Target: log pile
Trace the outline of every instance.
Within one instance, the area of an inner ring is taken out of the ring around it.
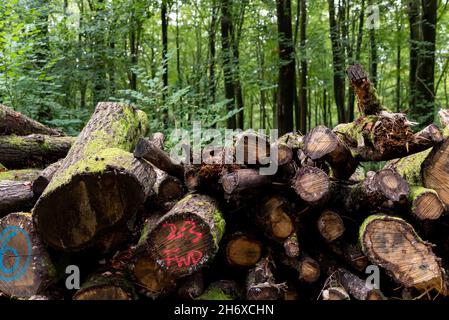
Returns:
[[[260,300],[325,300],[444,299],[447,294],[447,279],[449,180],[449,112],[441,111],[441,125],[432,125],[420,131],[402,114],[391,113],[380,102],[375,89],[360,65],[348,68],[349,81],[357,96],[361,116],[352,123],[339,125],[332,129],[320,125],[304,135],[294,131],[273,142],[263,135],[252,131],[236,135],[233,146],[203,148],[201,163],[192,161],[196,155],[188,151],[184,161],[178,162],[170,157],[162,133],[149,134],[147,116],[135,107],[119,103],[99,103],[93,115],[78,137],[67,137],[4,106],[0,106],[0,210],[1,263],[0,268],[0,291],[4,297],[37,300],[60,299],[91,300],[105,299]],[[67,286],[66,266],[79,266],[81,286],[75,289]],[[274,174],[263,174],[263,169],[274,164],[278,167]],[[378,171],[366,171],[367,163],[377,162]]]

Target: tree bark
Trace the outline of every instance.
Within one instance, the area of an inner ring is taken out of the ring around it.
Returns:
[[[295,78],[295,66],[294,49],[292,35],[291,6],[291,0],[276,0],[278,32],[279,56],[280,61],[278,81],[278,88],[277,111],[276,115],[278,128],[281,135],[293,131],[293,112],[294,98],[296,93]]]
[[[59,136],[64,135],[60,131],[50,128],[6,106],[0,104],[0,135],[23,135],[40,134],[54,136]]]
[[[42,170],[36,169],[24,169],[20,170],[13,170],[1,172],[0,170],[0,181],[6,180],[13,181],[33,181],[41,174]]]
[[[31,182],[19,181],[13,181],[5,180],[0,182],[0,217],[10,213],[23,211],[30,210],[33,206],[36,200],[32,191],[31,186]]]
[[[60,167],[63,161],[64,160],[60,160],[60,161],[54,163],[50,165],[42,171],[40,172],[39,176],[34,179],[32,185],[34,195],[39,197],[43,193],[45,189],[48,185],[53,177],[53,176]]]

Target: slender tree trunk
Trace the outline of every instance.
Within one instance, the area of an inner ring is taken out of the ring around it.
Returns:
[[[409,101],[410,109],[414,111],[416,104],[416,98],[417,92],[416,85],[418,62],[419,42],[421,41],[420,18],[420,0],[408,0],[408,14],[410,29],[410,46],[409,87]]]
[[[211,20],[209,34],[209,89],[210,103],[213,104],[216,102],[216,84],[215,73],[216,51],[215,43],[216,41],[216,32],[218,20],[218,7],[216,1],[217,0],[213,0],[212,4],[211,13]]]
[[[291,0],[277,0],[277,17],[279,44],[279,54],[280,62],[278,84],[278,95],[277,112],[276,112],[278,128],[281,135],[293,130],[293,108],[295,92],[295,66],[294,49],[292,35],[291,8]]]
[[[402,22],[400,8],[397,8],[397,13],[396,11],[397,19],[397,27],[398,25],[397,34],[397,47],[396,68],[396,112],[400,112],[401,106],[401,70],[402,62],[401,57],[402,47],[401,42]]]
[[[168,7],[167,0],[162,0],[161,13],[161,18],[162,40],[162,52],[163,70],[163,74],[162,76],[163,80],[164,90],[162,94],[163,100],[165,101],[167,95],[168,83],[168,60],[167,62],[168,56]],[[165,107],[163,110],[162,121],[165,128],[168,126],[168,122],[169,112]]]
[[[416,79],[417,99],[416,104],[412,110],[412,115],[419,121],[420,125],[425,126],[431,124],[434,118],[435,104],[435,62],[436,38],[437,16],[438,0],[422,0],[422,20],[421,24],[422,36],[422,41],[421,50],[419,50],[418,66]]]
[[[106,63],[107,59],[107,54],[106,41],[104,37],[103,31],[105,28],[105,0],[99,0],[94,4],[95,16],[95,29],[93,39],[93,62],[94,60],[93,69],[94,76],[93,79],[93,91],[92,93],[94,105],[95,105],[99,102],[107,100],[108,96],[107,87],[107,67]]]
[[[299,127],[300,132],[304,133],[307,131],[306,120],[308,109],[307,83],[308,75],[308,65],[306,53],[306,43],[307,13],[307,7],[306,0],[300,0],[300,9],[301,13],[300,24],[300,35],[301,57],[301,64],[300,87],[299,112],[300,116]]]
[[[177,66],[177,76],[178,80],[177,80],[179,88],[180,87],[182,87],[182,78],[180,60],[180,44],[179,25],[179,2],[180,1],[176,0],[176,46]]]
[[[337,106],[338,114],[338,122],[342,123],[346,122],[346,117],[344,104],[345,102],[345,77],[344,73],[345,63],[344,49],[341,43],[340,27],[337,23],[336,18],[336,11],[335,7],[334,0],[328,0],[329,10],[329,14],[330,34],[332,46],[333,60],[333,69],[334,94],[335,102]]]
[[[242,87],[240,79],[240,52],[239,48],[241,35],[242,30],[244,21],[246,1],[241,1],[240,6],[240,11],[239,20],[237,26],[232,35],[233,40],[232,43],[233,54],[234,86],[235,91],[236,105],[237,109],[242,110],[238,113],[237,122],[238,120],[237,127],[244,130],[244,103],[243,96]]]
[[[232,34],[233,34],[232,17],[230,11],[231,0],[221,0],[221,29],[223,64],[224,80],[224,84],[225,98],[230,101],[227,104],[227,111],[230,112],[234,110],[235,100],[235,91],[233,79],[232,64]],[[236,115],[227,118],[227,129],[237,129]]]
[[[370,49],[370,78],[372,81],[374,85],[374,87],[377,87],[378,83],[378,54],[376,38],[376,32],[375,28],[371,27],[369,31]],[[371,5],[369,6],[374,5],[374,0],[369,0],[368,4]]]

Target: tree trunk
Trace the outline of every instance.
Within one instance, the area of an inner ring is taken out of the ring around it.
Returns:
[[[336,12],[335,7],[334,0],[328,0],[329,12],[330,35],[331,39],[332,46],[333,62],[333,73],[334,93],[335,101],[337,106],[338,114],[338,122],[343,123],[347,122],[344,104],[345,102],[345,79],[344,75],[345,61],[344,49],[341,43],[340,27],[337,23],[336,18]]]
[[[146,115],[130,106],[116,103],[100,103],[90,120],[79,136],[37,203],[33,211],[36,226],[44,241],[53,247],[66,251],[78,251],[90,247],[95,247],[97,241],[114,227],[129,219],[144,202],[150,192],[155,180],[155,173],[149,165],[135,158],[128,151],[132,150],[138,138],[146,133],[147,125]]]
[[[307,21],[307,5],[306,0],[300,0],[300,9],[301,13],[300,28],[300,36],[301,58],[300,92],[299,106],[300,110],[299,111],[300,116],[299,119],[299,126],[297,123],[297,126],[300,132],[304,133],[307,131],[307,127],[306,123],[308,108],[307,83],[308,75],[308,67],[306,47],[307,33],[306,35]]]
[[[40,134],[52,136],[59,136],[64,135],[60,131],[50,128],[6,106],[0,104],[0,135],[21,135]]]
[[[296,93],[295,78],[295,66],[294,49],[292,35],[291,8],[291,0],[276,0],[277,10],[278,37],[279,47],[279,57],[280,61],[278,81],[277,118],[277,125],[279,130],[279,134],[283,135],[288,132],[293,131],[293,110],[294,98]]]
[[[232,45],[233,23],[231,12],[232,0],[223,0],[221,3],[221,28],[223,69],[224,77],[224,84],[225,98],[230,101],[227,104],[227,109],[228,113],[233,111],[235,107],[235,89],[233,79],[233,58]],[[237,120],[235,114],[227,119],[227,129],[237,129]]]
[[[71,137],[62,137],[38,135],[30,135],[28,136],[0,136],[0,162],[9,169],[34,168],[44,167],[65,157],[76,139]]]

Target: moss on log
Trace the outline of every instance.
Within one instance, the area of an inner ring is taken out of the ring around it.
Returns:
[[[95,246],[100,238],[111,232],[113,228],[132,217],[143,204],[150,192],[155,180],[155,174],[150,165],[143,160],[135,159],[131,152],[138,138],[147,132],[147,119],[145,114],[132,106],[115,103],[99,103],[90,120],[79,136],[37,203],[33,211],[34,221],[43,240],[56,249],[67,251],[78,251]]]
[[[13,135],[9,136],[0,136],[0,162],[8,168],[11,169],[36,168],[42,168],[65,157],[74,142],[76,138],[72,137],[63,137],[49,136],[34,134],[35,135],[23,136],[17,136]]]
[[[36,169],[22,169],[18,170],[13,170],[0,172],[0,181],[4,180],[15,181],[33,181],[41,174],[42,170]]]

